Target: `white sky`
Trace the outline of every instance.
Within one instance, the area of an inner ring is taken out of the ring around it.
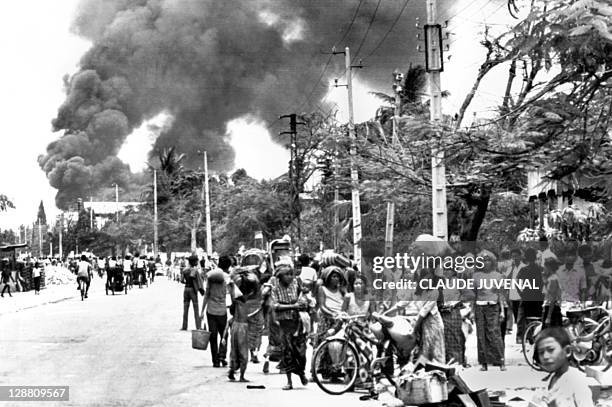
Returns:
[[[15,228],[20,224],[33,223],[41,198],[44,202],[48,220],[59,213],[54,204],[54,192],[37,162],[38,155],[43,154],[48,143],[58,136],[51,132],[51,122],[64,98],[62,76],[77,71],[79,58],[88,49],[89,44],[68,31],[78,0],[36,0],[26,2],[16,1],[4,4],[0,22],[0,46],[3,56],[0,66],[0,100],[3,130],[0,139],[3,155],[0,161],[0,192],[9,196],[18,208],[0,215],[0,228]],[[509,21],[505,7],[492,7],[487,0],[458,0],[454,9],[441,14],[441,19],[461,11],[458,17],[450,21],[450,29],[455,33],[451,47],[451,58],[442,77],[442,88],[452,91],[452,97],[442,103],[445,113],[454,113],[463,96],[472,84],[478,64],[482,57],[477,46],[477,32],[483,29],[482,22],[497,24]],[[227,124],[227,131],[236,150],[236,168],[244,168],[255,178],[273,178],[286,171],[289,158],[288,151],[271,142],[270,134],[257,119],[248,116],[235,119]],[[119,156],[135,170],[143,168],[147,149],[153,142],[155,137],[144,125],[129,137]],[[367,75],[364,79],[357,77],[355,81],[354,99],[356,122],[372,118],[380,102],[368,94]],[[480,115],[500,101],[493,94],[501,94],[499,76],[486,81],[473,107]],[[346,88],[332,88],[326,99],[339,104],[338,120],[346,120]],[[146,123],[161,126],[168,118],[163,114]],[[293,42],[299,34],[299,30],[288,34]],[[467,114],[464,124],[468,125],[472,114]],[[277,158],[273,160],[260,160],[261,156]],[[410,21],[410,17],[404,16],[403,20]]]

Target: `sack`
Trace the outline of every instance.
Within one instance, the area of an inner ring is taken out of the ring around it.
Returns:
[[[446,376],[443,372],[437,371],[424,372],[423,370],[418,372],[400,377],[397,386],[396,396],[407,405],[416,405],[430,403],[439,403],[448,399],[448,388]]]
[[[192,330],[192,349],[206,350],[207,349],[210,337],[210,332],[204,329],[198,330]]]

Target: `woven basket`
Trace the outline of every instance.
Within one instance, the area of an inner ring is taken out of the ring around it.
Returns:
[[[448,389],[447,380],[443,372],[429,371],[431,372],[421,372],[401,377],[397,387],[397,398],[403,401],[407,405],[415,405],[433,403],[439,403],[448,399]]]
[[[205,330],[192,330],[192,349],[206,350],[209,342],[210,336],[210,332]]]

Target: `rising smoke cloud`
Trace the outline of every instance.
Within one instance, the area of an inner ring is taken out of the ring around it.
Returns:
[[[246,114],[251,114],[269,122],[276,117],[300,106],[318,78],[327,55],[322,55],[344,34],[359,1],[299,0],[84,0],[79,4],[72,31],[92,42],[92,46],[81,59],[79,72],[66,80],[66,97],[51,125],[60,137],[48,145],[46,154],[39,157],[39,163],[53,187],[58,189],[56,204],[62,209],[79,197],[87,196],[115,182],[125,187],[135,180],[128,167],[116,156],[129,134],[145,121],[164,111],[173,117],[172,124],[158,136],[153,149],[174,146],[187,154],[187,165],[196,167],[200,161],[194,151],[205,148],[209,153],[209,162],[213,170],[226,171],[233,168],[234,154],[225,134],[225,126],[228,121]],[[415,51],[414,17],[423,14],[422,4],[412,2],[389,38],[370,61],[368,76],[372,85],[380,84],[384,90],[389,87],[391,71],[422,59]],[[365,56],[383,36],[403,5],[402,1],[382,2],[361,53]],[[369,24],[376,2],[364,1],[353,27],[340,46],[358,46]],[[318,102],[327,91],[325,79],[314,93],[313,102]],[[342,70],[343,59],[337,58],[331,64],[329,72],[338,75]],[[313,106],[306,106],[301,110],[309,111]]]

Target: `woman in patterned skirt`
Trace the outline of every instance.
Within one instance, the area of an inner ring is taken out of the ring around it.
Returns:
[[[276,275],[277,283],[272,290],[271,295],[276,318],[280,326],[282,358],[283,369],[287,377],[287,383],[282,390],[293,390],[292,379],[291,375],[294,374],[300,378],[302,384],[306,385],[308,381],[305,375],[306,361],[306,334],[301,325],[298,311],[307,310],[299,302],[301,292],[299,281],[293,276],[293,268],[288,265],[281,265],[276,267]]]
[[[500,305],[504,303],[503,292],[497,289],[487,287],[494,280],[502,281],[503,277],[497,270],[497,260],[494,254],[488,251],[483,251],[479,255],[484,260],[484,265],[483,269],[474,273],[475,295],[475,313],[477,337],[478,361],[481,366],[482,371],[488,370],[488,365],[498,365],[502,371],[506,370],[504,356],[504,345],[502,339],[502,334],[499,320],[504,318],[504,308]]]

